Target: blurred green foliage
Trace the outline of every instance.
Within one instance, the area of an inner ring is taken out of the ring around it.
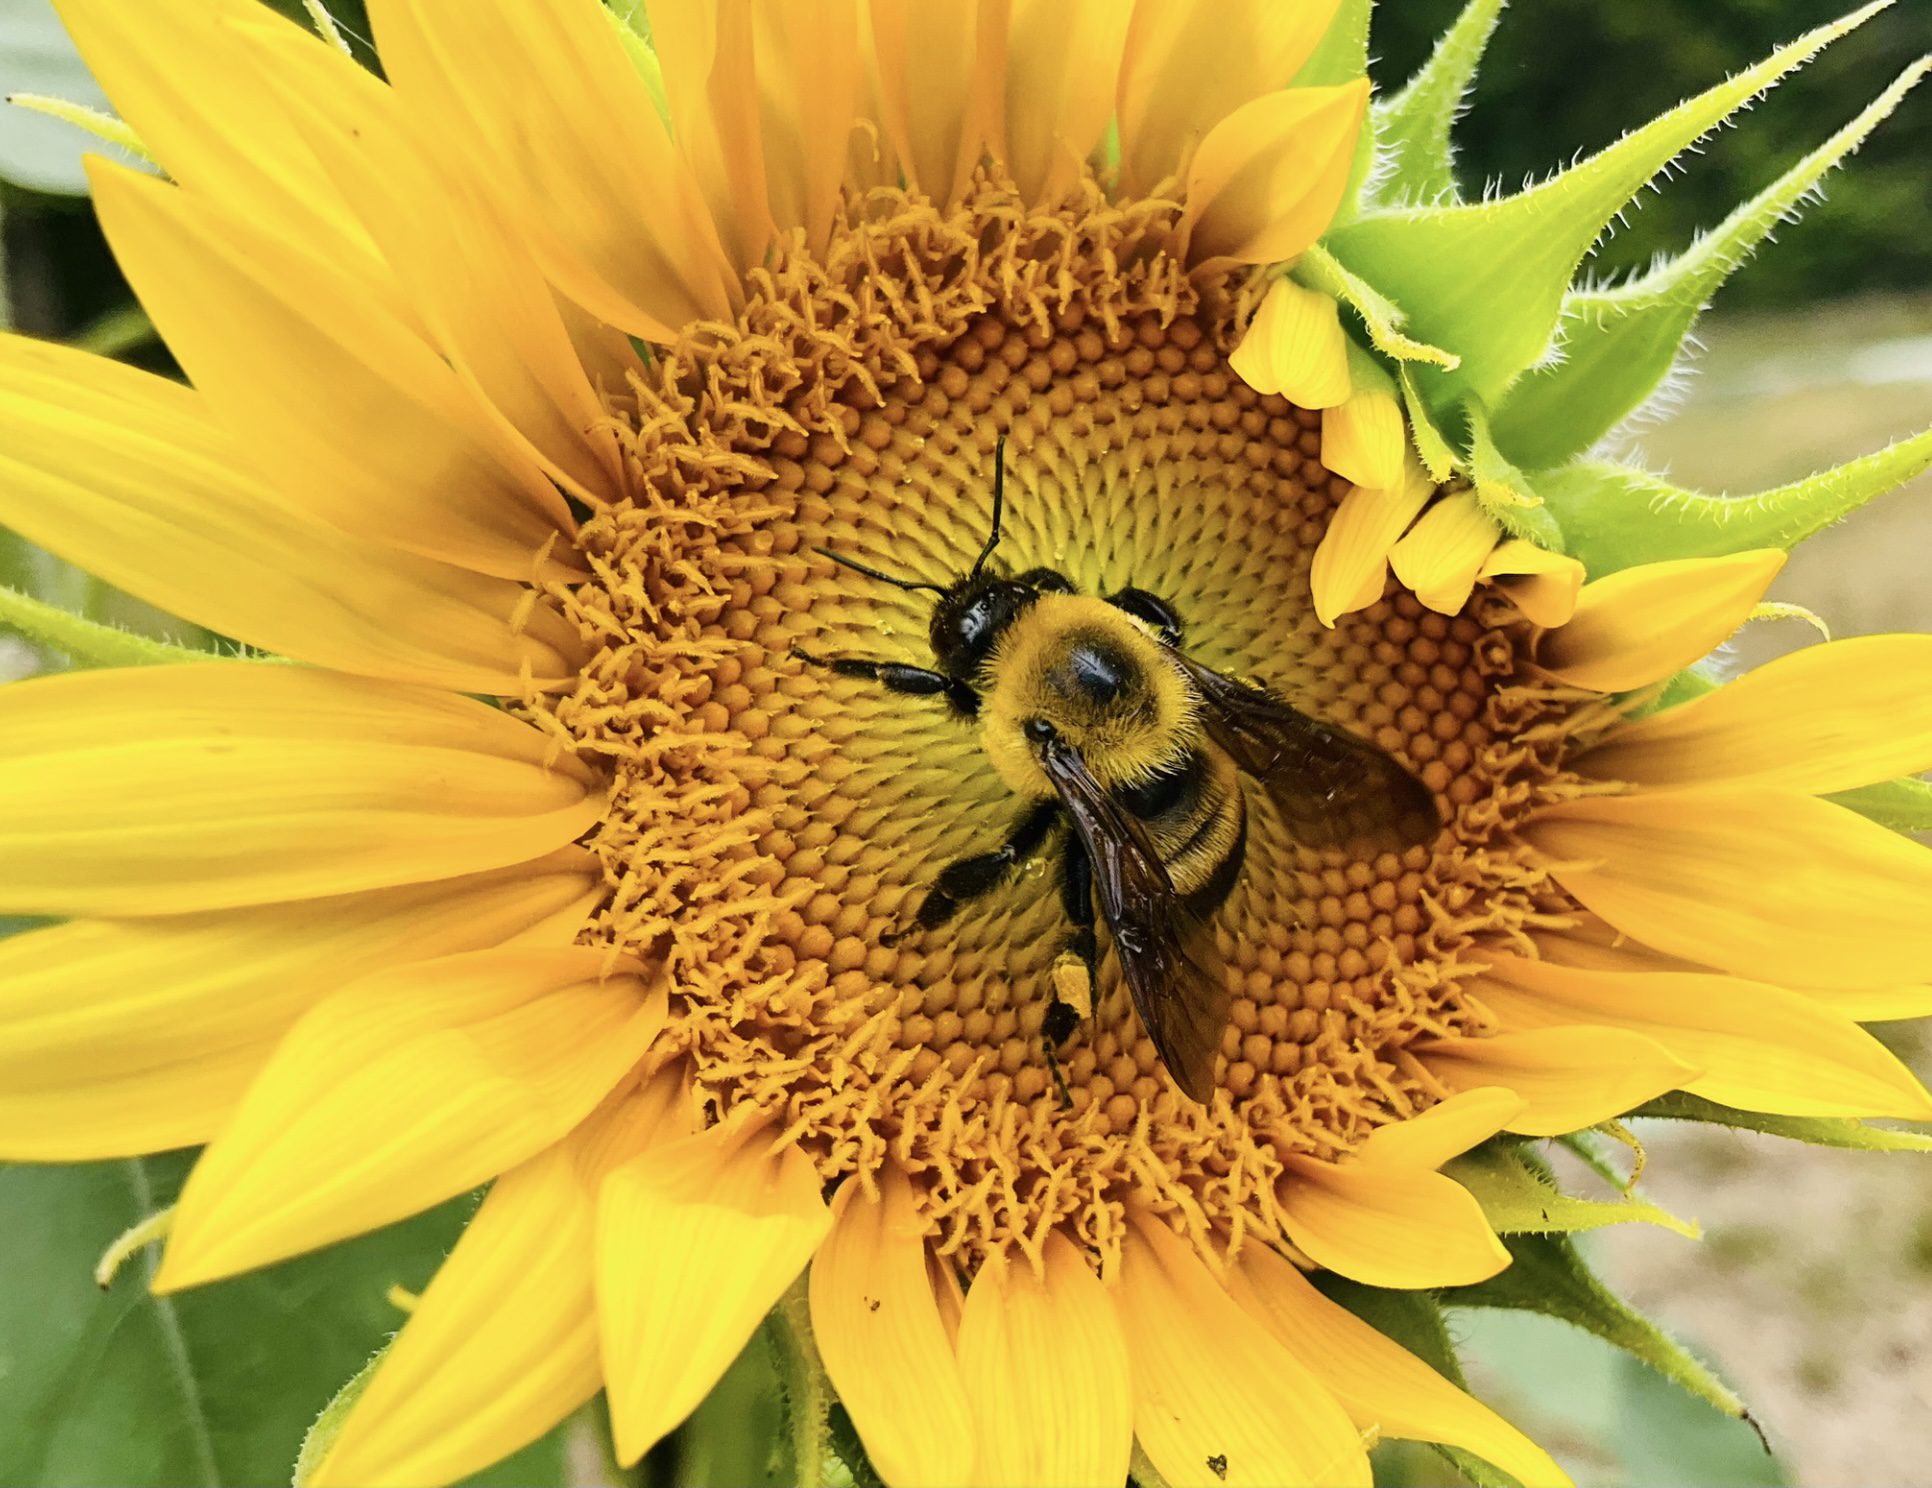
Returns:
[[[1850,0],[1518,0],[1502,16],[1456,139],[1465,194],[1491,184],[1510,191],[1580,152],[1595,151],[1675,103],[1763,56],[1776,46],[1853,8]],[[1738,127],[1719,134],[1659,193],[1647,193],[1596,261],[1604,275],[1644,267],[1656,253],[1680,247],[1854,115],[1914,59],[1932,50],[1932,4],[1903,0],[1772,92]],[[1910,97],[1815,203],[1722,292],[1725,307],[1793,305],[1864,291],[1932,289],[1932,95]],[[1408,77],[1461,6],[1460,0],[1382,0],[1374,16],[1378,85],[1388,89]]]

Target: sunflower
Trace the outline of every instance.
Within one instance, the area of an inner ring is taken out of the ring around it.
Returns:
[[[0,910],[62,921],[0,942],[0,1146],[13,1158],[64,1162],[207,1144],[166,1228],[160,1291],[212,1283],[491,1185],[462,1239],[334,1425],[308,1483],[447,1483],[508,1454],[605,1390],[620,1461],[634,1462],[689,1415],[775,1306],[887,1483],[1120,1483],[1137,1459],[1170,1483],[1365,1483],[1377,1435],[1449,1444],[1533,1485],[1565,1481],[1547,1453],[1336,1297],[1477,1285],[1510,1264],[1506,1163],[1537,1184],[1522,1139],[1580,1132],[1669,1094],[1791,1118],[1932,1117],[1932,1096],[1858,1021],[1932,1013],[1932,856],[1825,797],[1932,765],[1932,638],[1899,635],[1815,646],[1719,688],[1680,675],[1749,619],[1796,537],[1905,473],[1903,457],[1788,491],[1719,526],[1580,455],[1666,371],[1602,338],[1654,336],[1676,280],[1602,308],[1571,277],[1604,223],[1664,161],[1863,15],[1817,33],[1524,197],[1462,204],[1449,186],[1445,131],[1497,6],[1478,0],[1410,90],[1368,111],[1365,5],[1317,1],[650,4],[647,33],[590,0],[372,0],[384,79],[249,0],[60,0],[69,29],[163,178],[96,161],[96,210],[190,386],[18,336],[0,341],[0,517],[96,574],[265,654],[35,679],[0,693]],[[1086,1020],[1048,1036],[1067,914],[1037,852],[1014,849],[942,925],[921,913],[942,873],[999,849],[1021,803],[947,700],[889,693],[879,668],[925,666],[930,600],[983,554],[1001,486],[1003,569],[1055,568],[1083,595],[1147,590],[1185,620],[1190,655],[1267,687],[1402,764],[1443,815],[1435,841],[1372,854],[1314,847],[1256,795],[1238,879],[1206,931],[1231,1000],[1207,1101],[1182,1093],[1137,1018],[1107,937]],[[1727,230],[1748,249],[1783,209],[1773,192]],[[1805,191],[1863,132],[1779,184]]]

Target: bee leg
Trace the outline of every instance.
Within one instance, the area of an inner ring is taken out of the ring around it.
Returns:
[[[1069,834],[1063,858],[1062,906],[1073,928],[1049,972],[1050,1001],[1041,1026],[1048,1062],[1065,1106],[1071,1109],[1071,1095],[1059,1066],[1056,1051],[1093,1012],[1097,975],[1097,947],[1091,862],[1078,838]]]
[[[1107,604],[1143,621],[1155,630],[1165,644],[1171,647],[1178,646],[1182,638],[1183,628],[1179,615],[1167,602],[1148,591],[1130,586],[1106,597]]]
[[[977,716],[980,698],[967,683],[934,670],[903,663],[844,657],[820,657],[794,646],[791,653],[810,664],[829,667],[835,674],[877,681],[891,692],[914,696],[943,695],[956,711],[967,718]]]
[[[1004,844],[994,851],[955,861],[942,870],[917,912],[916,923],[918,930],[931,930],[948,921],[965,903],[989,893],[1005,881],[1013,869],[1035,856],[1044,844],[1061,812],[1057,798],[1050,798],[1034,803],[1015,825]]]

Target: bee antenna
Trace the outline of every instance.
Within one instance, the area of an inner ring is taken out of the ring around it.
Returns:
[[[993,495],[991,530],[968,578],[968,583],[978,578],[989,558],[1000,542],[1003,510],[1004,460],[1005,435],[1001,434],[996,440],[996,459]]]
[[[812,549],[838,564],[880,581],[901,589],[915,591],[923,590],[943,595],[948,591],[941,585],[892,576],[829,548],[819,546]]]

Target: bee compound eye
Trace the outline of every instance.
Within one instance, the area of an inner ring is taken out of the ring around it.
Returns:
[[[1045,744],[1057,738],[1056,732],[1052,725],[1043,719],[1033,718],[1025,721],[1022,726],[1026,737],[1035,744]]]

